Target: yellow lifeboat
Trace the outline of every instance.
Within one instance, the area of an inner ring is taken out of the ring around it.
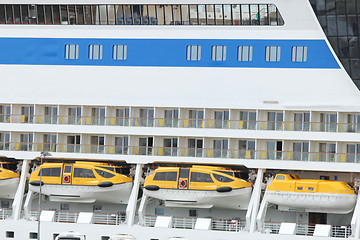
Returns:
[[[45,163],[32,173],[30,179],[30,191],[39,192],[41,184],[41,190],[42,194],[50,196],[50,201],[61,201],[91,203],[97,201],[97,202],[118,203],[127,203],[132,187],[133,180],[132,178],[116,172],[116,166],[107,163],[89,162],[77,162],[69,164],[63,163]]]
[[[155,170],[153,174],[147,177],[144,184],[144,195],[165,201],[166,206],[187,207],[209,208],[214,207],[236,209],[247,209],[251,194],[252,188],[252,184],[240,178],[238,172],[230,169],[221,167],[199,166],[194,166],[190,168],[168,167],[160,167]]]
[[[0,198],[3,199],[14,199],[14,198],[19,182],[20,173],[15,172],[16,168],[16,163],[6,162],[0,162]]]
[[[354,188],[350,182],[325,180],[301,179],[296,175],[286,174],[277,174],[275,178],[267,188],[265,196],[268,202],[278,205],[280,210],[300,209],[307,212],[323,212],[343,214],[351,212],[354,209],[356,201],[356,196]]]

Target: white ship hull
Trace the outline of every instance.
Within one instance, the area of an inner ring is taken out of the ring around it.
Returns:
[[[267,191],[265,196],[268,202],[278,205],[280,210],[290,210],[301,209],[306,212],[321,212],[341,214],[346,214],[350,212],[354,209],[357,199],[355,194],[338,194],[316,193],[307,193],[287,192],[283,192]]]
[[[132,183],[130,182],[128,183],[116,184],[112,186],[108,187],[89,186],[69,185],[52,185],[46,184],[41,187],[41,192],[45,195],[50,196],[50,200],[56,202],[67,202],[90,203],[96,202],[111,203],[126,204],[128,201],[132,187]],[[39,192],[39,187],[30,185],[30,190],[35,192]]]
[[[188,190],[166,189],[160,189],[156,191],[152,191],[144,189],[144,193],[146,196],[162,200],[165,200],[166,206],[173,207],[188,207],[209,208],[213,207],[222,208],[237,209],[246,210],[248,206],[250,200],[252,188],[243,188],[241,189],[234,189],[230,192],[223,193],[215,191],[197,190]]]
[[[5,199],[14,199],[15,195],[19,182],[19,178],[9,178],[11,179],[6,179],[0,180],[0,198]]]

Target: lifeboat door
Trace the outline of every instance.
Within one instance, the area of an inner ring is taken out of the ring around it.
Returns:
[[[62,183],[65,184],[71,184],[72,180],[72,165],[70,164],[64,164],[63,172],[63,176]]]
[[[188,189],[189,185],[189,173],[190,169],[188,168],[180,168],[179,176],[178,187],[180,189]]]

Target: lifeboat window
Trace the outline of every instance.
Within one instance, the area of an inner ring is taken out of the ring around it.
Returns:
[[[234,175],[234,173],[230,171],[218,171],[216,172],[220,172],[228,175],[233,177]]]
[[[162,181],[177,181],[177,172],[157,172],[156,175],[155,175],[153,180]]]
[[[42,168],[39,173],[38,176],[42,175],[44,177],[60,177],[61,172],[61,168],[59,167],[55,168]]]
[[[275,177],[277,178],[275,179],[280,180],[285,180],[285,176],[281,175],[279,175]]]
[[[71,173],[71,166],[65,166],[64,171],[64,173]]]
[[[213,182],[212,178],[211,178],[210,174],[197,172],[192,172],[191,175],[191,182]]]
[[[224,176],[216,174],[213,174],[214,178],[218,181],[223,182],[230,182],[234,181],[234,180]]]
[[[109,170],[114,172],[114,167],[98,166],[97,167]]]
[[[114,174],[104,171],[97,169],[94,170],[98,173],[96,174],[98,174],[102,177],[107,178],[111,178],[115,176]]]
[[[0,170],[1,173],[3,171],[1,170]]]
[[[303,187],[297,187],[297,190],[303,190]]]
[[[312,187],[308,187],[309,192],[310,191],[314,191],[314,188]]]
[[[85,178],[96,178],[92,170],[90,169],[79,168],[75,168],[74,171],[74,177]]]

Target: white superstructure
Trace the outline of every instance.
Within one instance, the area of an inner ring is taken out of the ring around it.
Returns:
[[[359,197],[353,212],[339,214],[296,207],[282,209],[265,201],[264,194],[265,184],[277,173],[295,173],[305,178],[338,180],[355,183],[355,188],[360,186],[360,94],[333,51],[312,10],[308,0],[264,0],[239,1],[189,0],[184,2],[164,1],[56,1],[41,1],[18,0],[0,2],[0,70],[3,90],[0,97],[0,154],[5,159],[19,162],[20,181],[14,200],[0,200],[1,212],[0,239],[37,239],[38,195],[31,191],[25,192],[28,174],[39,165],[41,152],[51,152],[43,161],[73,162],[79,160],[112,162],[130,167],[134,180],[128,204],[118,204],[54,202],[43,196],[41,200],[41,239],[54,239],[61,232],[75,231],[85,235],[87,240],[101,240],[119,234],[129,234],[140,240],[180,237],[199,240],[199,236],[210,239],[289,239],[280,228],[282,223],[295,223],[293,239],[305,239],[304,235],[314,235],[325,224],[330,231],[321,233],[332,237],[360,238],[360,206]],[[241,169],[254,184],[247,210],[233,210],[217,208],[178,208],[141,194],[144,178],[157,166],[190,166],[194,164],[224,166]],[[212,218],[207,225],[203,218]]]

